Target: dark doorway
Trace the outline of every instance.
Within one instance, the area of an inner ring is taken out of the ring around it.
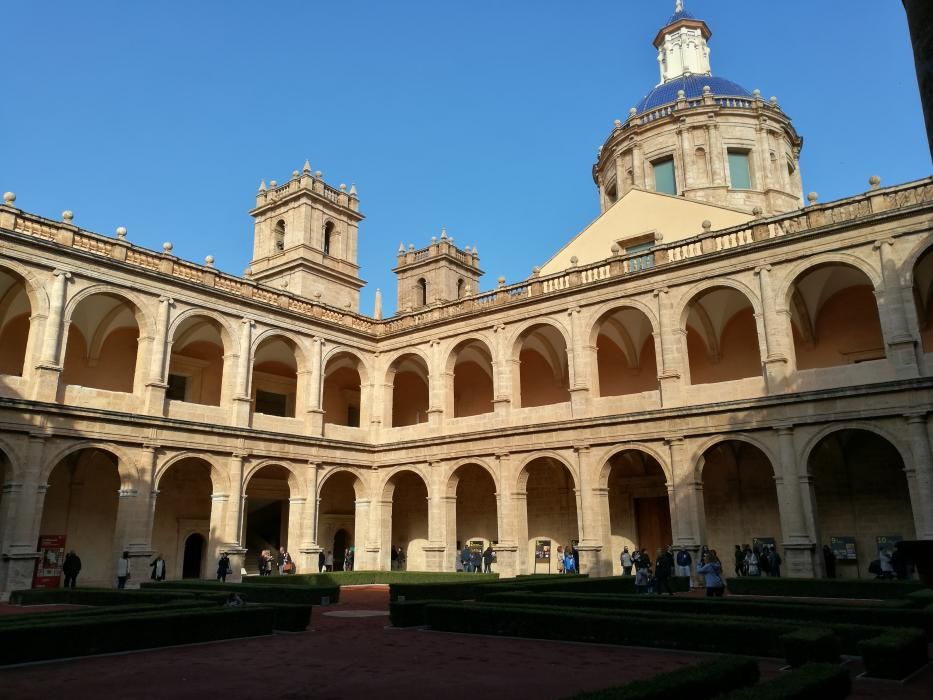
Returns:
[[[185,542],[182,577],[186,579],[196,579],[201,577],[202,561],[204,549],[205,541],[202,535],[196,533],[189,536]]]
[[[668,497],[635,498],[635,508],[637,535],[637,547],[646,549],[652,562],[654,562],[658,548],[665,548],[672,544],[672,532]]]
[[[335,533],[333,546],[334,566],[334,570],[343,570],[346,551],[349,543],[349,535],[347,531],[341,528]]]

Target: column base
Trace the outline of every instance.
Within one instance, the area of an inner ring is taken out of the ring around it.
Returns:
[[[443,410],[438,408],[434,408],[432,409],[428,409],[427,413],[428,415],[428,424],[434,427],[442,425],[443,421]]]
[[[248,550],[236,544],[224,547],[222,551],[226,552],[230,561],[230,567],[229,572],[226,578],[226,582],[239,583],[243,582],[243,570],[245,566],[245,558]],[[216,562],[213,571],[214,576],[216,579]]]
[[[492,566],[493,572],[499,574],[500,578],[513,578],[519,574],[518,567],[518,549],[517,545],[511,544],[500,544],[493,547],[496,554],[496,560]]]
[[[320,552],[324,549],[316,544],[299,548],[299,556],[293,559],[296,566],[296,574],[305,574],[318,573],[319,569],[318,565]]]
[[[0,561],[0,601],[8,601],[11,591],[32,588],[33,577],[35,572],[36,562],[41,555],[37,552],[5,553]]]
[[[157,383],[153,382],[146,385],[145,398],[145,410],[147,415],[162,416],[165,414],[166,406],[166,396],[167,384]]]
[[[132,589],[139,589],[142,583],[150,580],[151,571],[150,563],[155,553],[151,550],[140,550],[128,550],[130,567],[130,577],[127,583],[127,588]]]
[[[569,390],[571,401],[571,412],[573,416],[581,416],[587,414],[589,407],[589,398],[590,392],[588,387],[577,387]]]
[[[447,549],[446,545],[428,545],[421,547],[425,557],[425,566],[426,570],[440,572],[448,570],[445,566],[445,557]]]
[[[390,562],[384,561],[384,557],[381,556],[381,548],[377,546],[376,547],[368,546],[365,549],[367,559],[365,569],[369,569],[378,571],[390,569]],[[359,566],[355,563],[354,568],[362,571],[364,567]]]
[[[788,358],[783,355],[774,354],[767,357],[764,362],[764,366],[766,383],[769,393],[777,393],[783,391],[788,387],[789,379],[789,365]]]
[[[62,368],[49,365],[40,365],[35,368],[33,399],[40,402],[55,403],[58,398],[58,393]]]
[[[818,572],[814,564],[815,545],[808,543],[783,543],[784,553],[784,563],[782,569],[782,575],[794,578],[812,578],[817,576]]]
[[[498,398],[493,400],[494,414],[497,418],[504,418],[509,415],[511,408],[511,398]]]
[[[918,377],[920,373],[917,361],[916,346],[914,339],[908,335],[907,337],[895,338],[888,344],[888,356],[895,368],[897,379],[908,379]]]
[[[244,397],[240,396],[233,399],[233,424],[238,427],[250,427],[251,401],[249,397]]]
[[[324,418],[325,412],[321,409],[312,409],[307,412],[305,424],[307,430],[310,435],[321,436],[323,435]]]
[[[661,400],[662,406],[667,407],[680,405],[682,398],[681,376],[676,373],[665,373],[658,376],[660,386]]]
[[[588,575],[591,577],[599,577],[607,575],[604,564],[601,560],[601,552],[604,546],[597,544],[579,544],[577,548],[579,555],[580,569],[579,573]]]

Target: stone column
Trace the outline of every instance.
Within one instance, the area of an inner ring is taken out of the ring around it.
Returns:
[[[675,313],[668,288],[664,287],[654,291],[653,295],[657,299],[658,332],[659,358],[659,380],[662,404],[666,407],[679,405],[682,401],[682,379],[684,362],[685,330],[679,328],[679,320],[675,318]]]
[[[39,472],[43,463],[46,439],[44,435],[29,435],[26,461],[19,481],[7,481],[2,485],[3,495],[0,501],[0,522],[2,526],[0,548],[0,600],[5,601],[12,590],[31,588],[35,564],[38,558],[37,545],[45,495],[48,487],[44,480],[39,481]]]
[[[245,427],[250,425],[251,403],[252,345],[252,331],[255,321],[244,317],[241,321],[240,344],[240,353],[238,359],[236,385],[233,398],[233,425]]]
[[[306,425],[311,435],[323,435],[324,413],[322,406],[323,380],[323,365],[322,360],[324,340],[320,337],[313,337],[312,342],[311,364],[309,369],[310,379],[308,409],[308,418]]]
[[[910,487],[911,506],[914,518],[917,539],[933,539],[933,454],[931,450],[926,413],[914,413],[906,416],[908,425],[911,449],[913,456],[913,476],[908,472],[908,479]]]
[[[616,177],[616,185],[617,201],[625,194],[624,185],[624,166],[621,153],[618,153],[614,161]]]
[[[580,484],[578,491],[580,495],[578,510],[581,525],[579,535],[580,541],[577,548],[580,556],[580,572],[595,576],[607,575],[607,557],[603,550],[609,550],[607,541],[608,525],[608,500],[605,512],[598,508],[595,491],[590,482],[592,478],[591,451],[589,445],[582,444],[574,446],[577,459],[577,466]],[[611,561],[608,566],[611,574]]]
[[[703,496],[703,483],[697,478],[695,469],[686,460],[684,438],[678,436],[666,439],[670,457],[670,462],[673,479],[667,486],[671,513],[674,549],[684,547],[690,552],[694,562],[698,562],[701,547],[706,543],[706,531],[705,508]],[[702,579],[694,573],[691,587],[703,587]]]
[[[168,386],[166,372],[166,356],[170,356],[171,341],[167,338],[170,319],[171,309],[175,300],[166,296],[159,296],[159,312],[157,320],[156,334],[152,344],[152,354],[149,375],[146,385],[146,412],[150,415],[162,415],[165,409],[166,391]]]
[[[302,507],[302,515],[297,550],[300,554],[296,559],[296,564],[299,573],[317,572],[318,554],[321,549],[318,543],[318,519],[320,504],[319,487],[320,465],[309,460],[306,471],[307,497]]]
[[[242,580],[241,571],[245,563],[246,550],[243,544],[243,536],[245,521],[246,500],[244,478],[244,462],[247,454],[243,452],[234,452],[230,458],[228,472],[228,476],[231,488],[231,493],[227,504],[225,526],[219,537],[223,551],[226,551],[230,559],[230,574],[227,579],[237,583]]]
[[[889,238],[874,242],[873,249],[877,251],[882,275],[882,290],[875,291],[888,360],[892,363],[899,379],[919,377],[919,370],[917,354],[917,338],[910,332],[907,319],[908,308],[913,308],[912,289],[901,287],[897,260],[892,250],[895,243],[894,239]]]
[[[790,577],[812,577],[815,572],[814,567],[815,533],[811,532],[805,512],[805,505],[802,493],[803,488],[809,489],[809,480],[801,471],[797,465],[794,438],[794,430],[792,426],[781,426],[777,428],[780,453],[780,465],[774,465],[776,485],[783,538],[785,569]],[[815,522],[811,516],[810,522]]]
[[[448,515],[446,495],[443,480],[443,468],[440,462],[428,462],[429,472],[428,495],[428,544],[422,547],[425,557],[425,566],[428,571],[438,571],[445,570],[444,564],[448,543]],[[454,515],[454,529],[457,522]]]
[[[791,331],[783,323],[777,312],[771,280],[771,265],[764,265],[755,268],[755,273],[759,280],[760,297],[763,311],[761,321],[764,333],[764,351],[763,360],[765,377],[768,387],[769,393],[776,393],[786,389],[789,377],[789,365],[786,345],[787,333]]]
[[[433,338],[430,342],[428,377],[428,394],[429,398],[428,419],[429,424],[436,427],[442,425],[444,418],[444,377],[441,369],[440,348],[440,341]]]
[[[511,495],[511,512],[514,519],[512,529],[515,538],[516,554],[516,575],[526,573],[534,573],[534,559],[529,560],[528,548],[529,540],[527,513],[527,491],[513,491]]]
[[[354,518],[354,543],[355,549],[354,570],[377,569],[371,549],[370,528],[371,517],[370,508],[371,500],[366,498],[356,498],[354,504],[355,511]]]
[[[725,168],[725,155],[718,122],[713,121],[709,128],[710,144],[709,152],[710,158],[712,181],[714,185],[727,186]]]
[[[495,454],[496,462],[497,484],[496,500],[497,508],[497,532],[498,542],[495,546],[496,558],[494,569],[502,577],[513,577],[520,573],[518,559],[518,549],[516,541],[516,523],[517,515],[511,495],[511,488],[508,484],[512,478],[510,466],[510,455],[506,452]]]
[[[57,269],[52,272],[52,287],[49,293],[49,313],[46,320],[39,364],[35,367],[36,379],[34,383],[34,400],[52,403],[57,400],[60,376],[62,369],[60,357],[64,334],[64,329],[62,324],[68,280],[72,278],[72,273]]]
[[[633,168],[633,183],[635,187],[646,188],[645,177],[645,168],[643,150],[639,142],[635,141],[632,148]]]
[[[570,380],[571,411],[574,416],[584,415],[588,411],[590,389],[589,388],[589,369],[580,326],[580,314],[581,310],[579,306],[572,306],[568,311],[569,323],[571,334],[571,345],[568,349],[568,361]]]
[[[509,350],[506,346],[506,325],[498,324],[493,327],[495,345],[493,349],[494,355],[493,361],[494,387],[494,411],[497,418],[504,418],[508,416],[512,402],[512,392],[513,386],[511,358],[509,354]]]
[[[211,510],[209,522],[209,535],[208,548],[209,556],[207,573],[212,579],[216,574],[216,564],[225,548],[223,534],[228,511],[230,507],[230,495],[226,493],[211,493]]]
[[[370,563],[375,570],[388,570],[392,567],[390,554],[392,544],[391,540],[392,528],[392,500],[374,500],[371,516],[371,544],[367,549],[371,556]]]

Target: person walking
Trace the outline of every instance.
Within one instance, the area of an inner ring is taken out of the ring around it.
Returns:
[[[657,552],[657,560],[655,570],[656,583],[655,588],[655,592],[660,596],[665,589],[669,595],[673,596],[673,591],[670,584],[670,579],[674,570],[674,559],[670,551],[659,550]]]
[[[157,554],[156,558],[149,564],[152,569],[150,579],[159,582],[164,581],[166,574],[166,564],[161,554]]]
[[[398,568],[400,570],[406,570],[406,566],[407,560],[406,555],[403,548],[399,547],[397,552]]]
[[[824,544],[822,549],[825,569],[826,577],[832,579],[836,579],[836,559],[832,550],[829,546]]]
[[[573,574],[577,573],[576,565],[576,561],[573,555],[573,551],[570,546],[565,550],[564,557],[564,573],[569,574]]]
[[[231,565],[229,557],[227,553],[223,552],[218,560],[217,569],[217,581],[225,583],[227,576],[230,572]]]
[[[131,576],[129,557],[128,552],[124,551],[117,563],[117,589],[124,589],[127,581]]]
[[[782,563],[782,559],[778,553],[775,545],[771,545],[768,553],[769,571],[769,575],[773,577],[781,577],[780,568]]]
[[[740,545],[736,544],[734,552],[735,568],[735,576],[740,577],[745,575],[745,554]]]
[[[562,546],[558,545],[554,558],[556,562],[558,574],[563,574],[565,570],[564,567],[565,563],[563,550]]]
[[[675,575],[679,577],[687,577],[690,583],[690,587],[692,588],[692,557],[690,553],[685,547],[681,547],[677,552],[675,559]]]
[[[64,588],[76,588],[76,579],[81,569],[81,560],[73,549],[68,552],[63,562]]]
[[[725,586],[722,576],[722,567],[715,550],[709,550],[709,552],[703,555],[701,559],[701,563],[697,566],[697,573],[703,575],[705,584],[707,597],[723,597]]]
[[[624,547],[620,558],[623,574],[625,576],[631,576],[634,563],[631,553],[629,551],[628,547]]]
[[[350,546],[347,551],[345,556],[344,563],[344,571],[352,571],[355,554],[355,550],[354,546]]]
[[[481,549],[478,548],[471,551],[471,565],[474,573],[482,574],[483,568],[483,558]]]
[[[326,559],[326,555],[323,549],[319,551],[318,560],[318,570],[322,573],[326,571],[326,564],[325,566]]]
[[[325,570],[329,572],[333,572],[334,562],[334,558],[332,550],[327,550],[325,557]]]
[[[294,564],[289,552],[284,547],[280,547],[280,557],[279,561],[280,567],[280,575],[293,574],[295,569]]]
[[[483,553],[483,557],[484,573],[488,574],[492,573],[492,565],[495,558],[495,552],[492,547],[491,542]]]

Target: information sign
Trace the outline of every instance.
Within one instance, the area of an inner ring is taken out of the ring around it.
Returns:
[[[61,581],[62,569],[65,553],[65,543],[66,539],[64,535],[45,535],[39,537],[38,549],[40,556],[36,563],[36,567],[33,580],[33,588],[59,588]]]
[[[834,556],[838,560],[847,560],[854,561],[857,559],[856,546],[856,541],[854,537],[846,536],[831,537],[830,546]]]

